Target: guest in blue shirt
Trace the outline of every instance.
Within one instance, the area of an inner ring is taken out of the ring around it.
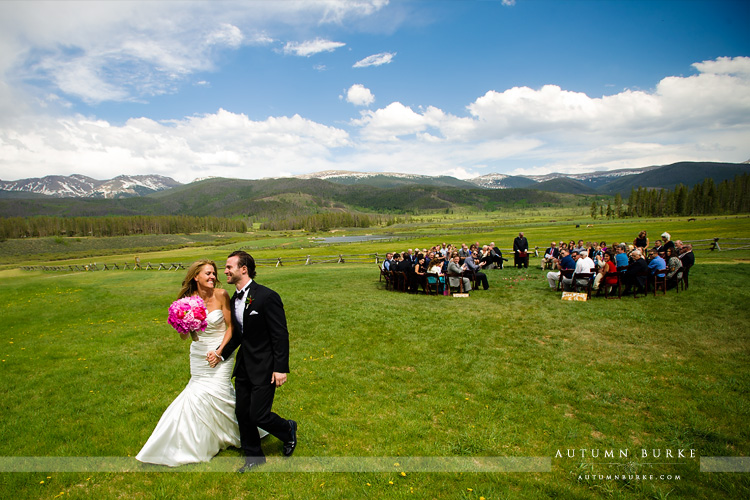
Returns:
[[[393,255],[392,253],[388,253],[387,252],[385,261],[383,263],[383,268],[386,272],[391,270],[391,265],[393,262]]]
[[[657,273],[657,271],[665,271],[667,267],[665,260],[660,256],[653,250],[650,250],[649,253],[650,260],[648,265],[651,275],[655,275],[659,277],[665,277],[665,272],[661,272]]]
[[[626,253],[626,247],[624,243],[619,243],[621,244],[615,245],[616,250],[615,261],[617,268],[621,271],[625,269],[619,269],[629,266],[629,261],[628,256]]]
[[[568,249],[562,249],[559,251],[561,256],[563,257],[556,261],[556,266],[559,271],[552,271],[547,274],[547,278],[550,288],[556,289],[558,280],[560,279],[561,269],[575,269],[576,265],[576,261],[569,253]]]

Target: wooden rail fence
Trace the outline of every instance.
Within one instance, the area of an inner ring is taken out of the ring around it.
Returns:
[[[173,262],[165,262],[153,263],[149,262],[145,264],[111,263],[101,263],[58,265],[45,265],[23,266],[19,269],[26,271],[67,272],[107,271],[114,270],[175,271],[187,269],[191,263]],[[364,254],[346,254],[281,258],[259,258],[255,260],[257,266],[272,266],[276,267],[302,265],[325,264],[370,263],[380,264],[386,255],[376,252]],[[686,244],[692,244],[694,250],[717,251],[727,251],[746,250],[750,249],[750,238],[714,238],[698,240],[682,240]],[[535,246],[530,252],[538,256],[542,254],[546,247]],[[501,249],[504,255],[512,255],[512,249]]]

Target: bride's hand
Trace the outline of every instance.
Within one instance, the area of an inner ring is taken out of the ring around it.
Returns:
[[[219,363],[220,359],[216,353],[216,351],[212,351],[208,353],[207,352],[206,358],[208,362],[210,367],[213,368]]]

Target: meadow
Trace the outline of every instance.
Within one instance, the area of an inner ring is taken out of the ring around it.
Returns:
[[[491,289],[472,292],[469,298],[415,295],[385,290],[374,264],[260,267],[257,280],[279,292],[285,303],[291,338],[291,381],[276,394],[275,409],[300,423],[298,448],[291,460],[272,460],[256,473],[239,475],[194,465],[172,470],[139,466],[134,459],[166,407],[188,382],[188,347],[166,323],[166,310],[178,290],[184,271],[25,272],[14,269],[0,271],[0,306],[4,323],[0,356],[0,498],[445,498],[480,499],[551,498],[749,498],[750,478],[746,472],[705,472],[702,457],[748,457],[750,403],[749,251],[713,252],[700,248],[687,292],[568,304],[549,288],[540,268],[488,270]],[[665,229],[684,241],[749,236],[749,218],[727,218],[602,222],[576,228],[576,218],[551,222],[547,213],[531,219],[426,215],[394,229],[410,238],[399,243],[374,242],[327,246],[311,243],[308,233],[252,234],[244,242],[141,253],[141,260],[190,262],[204,255],[220,263],[238,245],[259,257],[371,253],[441,242],[496,241],[506,249],[516,232],[524,230],[532,245],[546,246],[549,239],[629,240],[643,227],[654,237]],[[23,457],[113,457],[117,466],[89,470],[65,469],[11,472]],[[541,457],[547,466],[535,471],[482,471],[481,463],[492,458]],[[465,459],[448,472],[437,472],[414,461],[418,458]],[[270,458],[281,457],[281,444],[268,437],[263,447]],[[215,463],[236,463],[238,449],[222,451]],[[133,260],[129,251],[103,257],[102,261]],[[308,466],[328,460],[335,465],[327,470]],[[695,450],[694,457],[678,458],[678,450]],[[343,464],[353,464],[355,471],[337,472]],[[29,263],[41,261],[29,253]]]

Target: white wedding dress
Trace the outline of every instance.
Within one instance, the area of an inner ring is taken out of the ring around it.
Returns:
[[[141,462],[171,466],[210,461],[219,451],[231,446],[240,448],[240,435],[235,413],[235,391],[230,379],[233,367],[233,357],[218,364],[215,368],[210,368],[205,355],[219,346],[226,331],[222,310],[213,310],[207,316],[208,325],[205,332],[199,333],[199,340],[191,342],[190,363],[191,377],[187,386],[165,411],[149,439],[135,458]],[[259,429],[262,437],[268,433]]]

